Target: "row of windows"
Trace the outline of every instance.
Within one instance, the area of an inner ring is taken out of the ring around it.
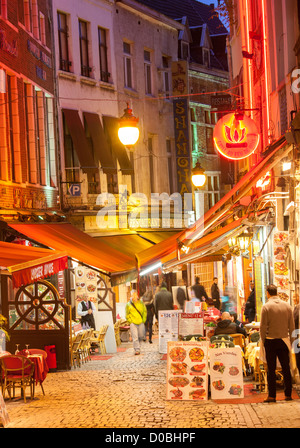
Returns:
[[[24,25],[26,30],[34,36],[41,44],[46,46],[46,30],[45,15],[39,10],[38,0],[18,0],[18,14],[20,23]],[[7,8],[5,13],[7,13]]]
[[[57,12],[58,28],[59,56],[59,67],[61,71],[72,72],[72,62],[70,52],[69,37],[70,39],[68,23],[70,17],[62,12]],[[95,76],[90,59],[90,41],[89,37],[90,31],[90,23],[80,19],[78,20],[79,32],[79,39],[81,76],[93,78]],[[112,82],[111,75],[109,68],[109,30],[98,26],[98,41],[100,69],[100,80],[107,83]],[[129,42],[123,41],[123,48],[124,78],[124,86],[131,89],[135,88],[135,81],[133,73],[133,44]],[[144,56],[145,93],[149,95],[153,94],[153,77],[152,70],[153,52],[145,49]],[[169,57],[162,55],[162,90],[168,98],[170,89],[170,79],[169,70],[170,66]]]
[[[0,116],[0,138],[1,142],[0,147],[0,179],[3,180],[17,182],[27,181],[32,184],[36,184],[53,187],[57,185],[56,170],[55,143],[55,130],[53,104],[53,98],[48,96],[42,91],[37,89],[31,84],[23,83],[23,92],[18,89],[18,81],[16,76],[10,76],[6,73],[6,93],[1,93]],[[25,121],[25,141],[27,164],[26,170],[22,168],[20,118],[23,114]],[[23,104],[23,111],[19,108],[19,104]]]

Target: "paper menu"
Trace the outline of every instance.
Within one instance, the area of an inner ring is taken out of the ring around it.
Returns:
[[[203,313],[181,313],[179,316],[179,329],[178,334],[179,332],[179,338],[182,337],[190,335],[200,335],[204,336],[204,324]]]
[[[181,311],[173,310],[168,310],[164,311],[159,311],[159,353],[167,354],[167,345],[169,341],[178,341],[178,316]]]
[[[235,347],[231,348],[209,349],[210,369],[211,399],[229,399],[244,398],[243,380],[242,355],[240,347]]]
[[[204,401],[208,399],[208,343],[205,341],[201,342],[187,341],[179,342],[168,342],[167,361],[167,400],[180,400],[178,401],[191,400]]]

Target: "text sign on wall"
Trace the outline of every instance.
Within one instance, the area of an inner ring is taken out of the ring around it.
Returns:
[[[192,192],[191,175],[191,160],[190,151],[188,117],[188,99],[178,99],[174,101],[174,110],[175,144],[176,158],[177,180],[177,187],[181,195]]]

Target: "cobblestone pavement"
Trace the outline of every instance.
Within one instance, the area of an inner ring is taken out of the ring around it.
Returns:
[[[142,343],[142,352],[140,356],[134,355],[131,343],[122,343],[121,347],[127,350],[114,354],[109,360],[94,360],[86,363],[80,368],[48,374],[44,384],[45,396],[37,385],[35,400],[28,399],[26,404],[18,398],[11,401],[5,400],[10,420],[9,428],[207,428],[300,428],[300,399],[289,402],[280,401],[276,403],[218,404],[211,401],[198,403],[194,402],[175,402],[166,401],[166,362],[158,351],[158,340],[154,339],[152,346],[148,342]]]

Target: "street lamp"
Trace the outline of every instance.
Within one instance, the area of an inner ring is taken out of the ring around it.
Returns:
[[[237,237],[237,243],[239,247],[242,251],[246,250],[248,248],[250,241],[251,234],[247,231],[245,231]]]
[[[118,135],[119,139],[123,145],[129,149],[132,149],[132,146],[135,145],[139,138],[139,129],[137,125],[139,119],[135,117],[132,113],[132,109],[129,108],[129,104],[127,102],[127,106],[124,110],[124,115],[120,118],[119,123]]]
[[[204,169],[201,167],[200,162],[197,162],[195,166],[192,170],[192,179],[193,185],[197,188],[203,187],[206,181],[206,175]]]

